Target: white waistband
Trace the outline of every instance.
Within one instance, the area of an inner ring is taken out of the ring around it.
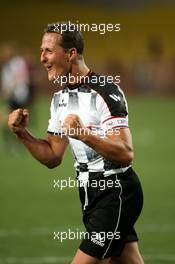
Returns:
[[[112,169],[108,171],[106,171],[103,173],[105,178],[106,177],[107,177],[113,174],[117,174],[126,172],[131,166],[130,164],[129,166],[121,168],[116,169]]]

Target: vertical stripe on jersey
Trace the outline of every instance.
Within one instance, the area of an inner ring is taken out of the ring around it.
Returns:
[[[53,101],[54,100],[53,102],[54,104],[54,110],[56,111],[58,109],[60,101],[60,94],[55,94],[54,97]]]
[[[96,104],[97,93],[91,93],[91,97],[90,108],[92,111],[97,111]]]
[[[69,97],[68,106],[68,110],[73,111],[78,110],[79,109],[78,94],[77,92],[69,92]]]

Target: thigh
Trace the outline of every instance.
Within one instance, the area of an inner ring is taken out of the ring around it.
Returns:
[[[125,241],[124,241],[123,237],[120,237],[120,230],[118,230],[118,226],[120,221],[121,210],[121,206],[120,187],[118,190],[114,189],[109,192],[107,190],[103,191],[107,194],[103,193],[96,205],[89,213],[84,214],[84,222],[86,229],[87,234],[83,240],[80,246],[80,250],[87,254],[99,259],[110,257],[114,253],[113,248],[115,251],[115,255],[120,255],[121,252],[124,246]]]
[[[98,259],[90,256],[86,254],[79,249],[78,249],[71,263],[72,264],[110,264],[110,258],[108,258],[101,260]]]
[[[138,244],[137,242],[128,242],[130,243],[126,243],[122,253],[120,257],[111,257],[109,264],[129,264],[127,263],[134,264],[144,264],[143,258],[142,257],[139,251]]]
[[[109,179],[115,184],[110,187],[106,184],[104,189],[96,188],[89,186],[92,188],[88,188],[88,192],[89,204],[84,212],[84,218],[83,218],[86,229],[87,235],[83,240],[79,248],[83,252],[88,255],[98,259],[108,258],[112,256],[120,256],[122,253],[126,243],[129,242],[137,241],[137,236],[134,230],[133,226],[141,210],[142,204],[142,192],[140,188],[138,180],[134,172],[130,171],[127,175],[122,175],[123,178],[120,182],[120,184],[116,184],[118,180],[117,176],[113,176]],[[84,205],[85,195],[86,194],[82,193],[82,201]]]
[[[78,249],[71,263],[72,264],[99,264],[101,263],[99,259],[92,257],[83,252],[79,249]]]

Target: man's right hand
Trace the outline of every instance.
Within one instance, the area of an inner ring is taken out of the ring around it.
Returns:
[[[18,109],[9,114],[8,123],[8,125],[11,131],[16,134],[20,135],[26,128],[28,124],[29,114],[28,110],[26,109]]]
[[[66,136],[54,135],[48,133],[48,134],[46,139],[39,139],[30,134],[30,132],[26,129],[27,127],[29,117],[29,113],[27,109],[18,109],[9,114],[8,125],[11,131],[16,134],[19,139],[25,146],[35,159],[41,162],[41,163],[49,168],[53,168],[61,164],[62,159],[67,146],[69,142],[67,137]]]

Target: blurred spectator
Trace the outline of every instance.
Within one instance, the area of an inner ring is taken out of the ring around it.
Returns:
[[[172,60],[171,61],[170,79],[170,86],[169,89],[170,87],[169,92],[170,95],[175,95],[175,57],[174,56]]]
[[[7,45],[2,49],[1,61],[2,59],[1,76],[1,84],[2,94],[5,99],[6,97],[7,103],[8,101],[9,110],[13,110],[17,108],[22,108],[26,107],[29,103],[30,99],[31,96],[29,87],[30,85],[30,76],[28,66],[25,60],[22,56],[16,55],[15,54],[14,50],[11,46]]]
[[[172,76],[171,72],[172,70],[171,63],[165,59],[164,54],[164,49],[162,41],[160,39],[155,37],[151,37],[148,41],[147,49],[148,51],[148,59],[137,61],[134,66],[133,72],[133,76],[136,90],[139,94],[149,94],[162,95],[169,94],[171,86],[172,80]]]
[[[23,56],[18,54],[12,45],[7,44],[1,47],[1,51],[2,51],[0,59],[1,65],[1,92],[3,100],[6,105],[6,109],[1,110],[1,116],[2,132],[5,146],[16,151],[17,148],[16,141],[14,141],[7,127],[7,121],[3,122],[5,114],[7,115],[9,111],[12,111],[18,108],[30,108],[32,111],[35,94],[35,83],[34,79],[35,65],[33,58],[27,50]],[[32,115],[35,117],[31,119],[36,122],[36,115]]]
[[[133,92],[130,80],[130,67],[128,63],[126,66],[122,60],[116,57],[111,57],[105,62],[104,73],[104,74],[109,76],[113,76],[113,77],[115,81],[115,77],[118,79],[120,79],[120,83],[117,84],[123,89],[126,94],[132,94]]]

